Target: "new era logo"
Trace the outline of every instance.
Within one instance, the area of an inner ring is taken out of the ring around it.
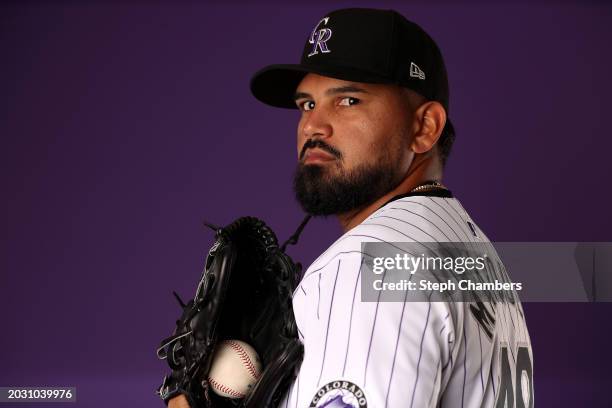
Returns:
[[[410,77],[418,78],[422,80],[425,80],[425,74],[417,65],[412,62],[411,61],[410,70]]]

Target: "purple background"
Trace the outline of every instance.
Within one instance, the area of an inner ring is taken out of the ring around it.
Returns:
[[[220,225],[245,214],[263,217],[284,240],[303,217],[289,188],[295,160],[296,112],[270,108],[256,102],[247,89],[251,73],[270,62],[297,62],[304,40],[315,23],[331,8],[359,5],[395,8],[420,24],[438,41],[447,62],[451,86],[451,116],[459,134],[444,179],[491,239],[502,241],[612,241],[609,192],[610,156],[609,96],[612,92],[610,44],[612,29],[612,6],[604,3],[466,3],[319,2],[288,5],[279,1],[252,5],[246,2],[169,4],[142,1],[123,5],[116,3],[4,3],[0,8],[0,123],[2,171],[0,310],[3,327],[0,336],[0,385],[76,385],[79,407],[162,406],[153,392],[167,368],[154,354],[159,341],[170,333],[179,310],[169,291],[176,290],[185,297],[191,296],[212,235],[200,226],[203,218]],[[534,349],[536,406],[608,406],[612,359],[608,348],[612,304],[524,304]],[[341,232],[334,219],[313,221],[292,253],[306,265]]]

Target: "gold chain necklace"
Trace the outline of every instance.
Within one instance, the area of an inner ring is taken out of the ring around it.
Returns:
[[[410,190],[410,193],[415,192],[417,192],[429,189],[438,188],[446,189],[447,188],[440,183],[436,181],[433,182],[429,182],[425,184],[420,185]]]

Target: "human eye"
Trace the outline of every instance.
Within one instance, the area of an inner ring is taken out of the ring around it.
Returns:
[[[351,106],[360,103],[360,101],[358,98],[350,97],[344,97],[340,100],[339,105],[344,106]]]
[[[313,109],[314,109],[315,105],[314,101],[310,100],[305,100],[297,102],[298,108],[303,111],[309,111]]]

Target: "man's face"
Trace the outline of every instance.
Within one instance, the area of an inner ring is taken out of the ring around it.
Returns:
[[[412,141],[412,108],[405,90],[397,86],[359,83],[335,79],[309,73],[296,88],[296,103],[301,112],[297,133],[298,164],[294,178],[294,189],[298,200],[306,212],[315,215],[341,214],[370,204],[393,189],[404,179],[414,155],[409,147]]]

